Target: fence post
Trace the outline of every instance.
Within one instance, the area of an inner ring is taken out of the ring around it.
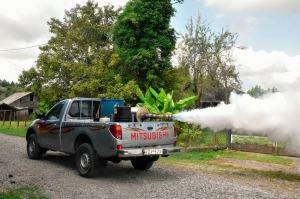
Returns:
[[[20,112],[18,110],[17,121],[17,127],[19,127],[20,116]]]
[[[272,155],[277,156],[278,154],[278,146],[277,142],[274,143],[273,141],[273,146]]]
[[[218,144],[218,141],[216,132],[214,132],[213,137],[213,145],[215,148]]]
[[[226,145],[228,149],[231,149],[231,142],[233,141],[231,139],[232,135],[231,137],[232,133],[231,129],[229,129],[228,131],[227,129],[226,140]]]
[[[10,111],[9,126],[11,126],[12,115],[12,111]]]
[[[5,124],[6,111],[4,111],[3,122],[3,127]]]

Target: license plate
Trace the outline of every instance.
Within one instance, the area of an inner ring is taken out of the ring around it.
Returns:
[[[163,149],[144,149],[144,155],[152,155],[159,154],[163,154]]]

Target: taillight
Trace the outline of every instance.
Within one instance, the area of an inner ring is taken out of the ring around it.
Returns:
[[[119,125],[111,125],[109,128],[111,134],[117,139],[121,140],[122,138],[122,127]]]

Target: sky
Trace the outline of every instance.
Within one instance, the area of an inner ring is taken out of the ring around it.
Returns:
[[[179,33],[183,33],[186,31],[185,26],[189,18],[196,19],[199,13],[202,19],[210,23],[211,29],[216,32],[220,32],[223,28],[227,28],[232,32],[238,34],[237,45],[247,47],[247,50],[239,50],[235,51],[235,57],[240,67],[239,71],[243,90],[247,91],[256,85],[258,85],[265,89],[275,87],[281,91],[290,90],[300,90],[300,39],[297,38],[300,33],[300,13],[298,9],[300,6],[300,0],[221,0],[186,0],[181,4],[174,4],[177,11],[171,22],[171,26]],[[45,0],[41,1],[35,0],[9,0],[11,1],[0,0],[0,79],[17,82],[22,70],[27,70],[34,66],[40,52],[37,45],[45,44],[51,37],[47,23],[53,17],[63,20],[64,10],[69,10],[77,4],[75,3],[83,4],[87,1],[79,0],[67,0],[55,1]],[[124,6],[128,0],[97,0],[100,6],[111,4],[117,6]],[[21,50],[14,50],[12,49],[26,48]]]

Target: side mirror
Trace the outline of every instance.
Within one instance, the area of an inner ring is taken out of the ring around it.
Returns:
[[[44,119],[45,117],[45,113],[40,112],[40,113],[37,114],[37,118],[40,119]]]

